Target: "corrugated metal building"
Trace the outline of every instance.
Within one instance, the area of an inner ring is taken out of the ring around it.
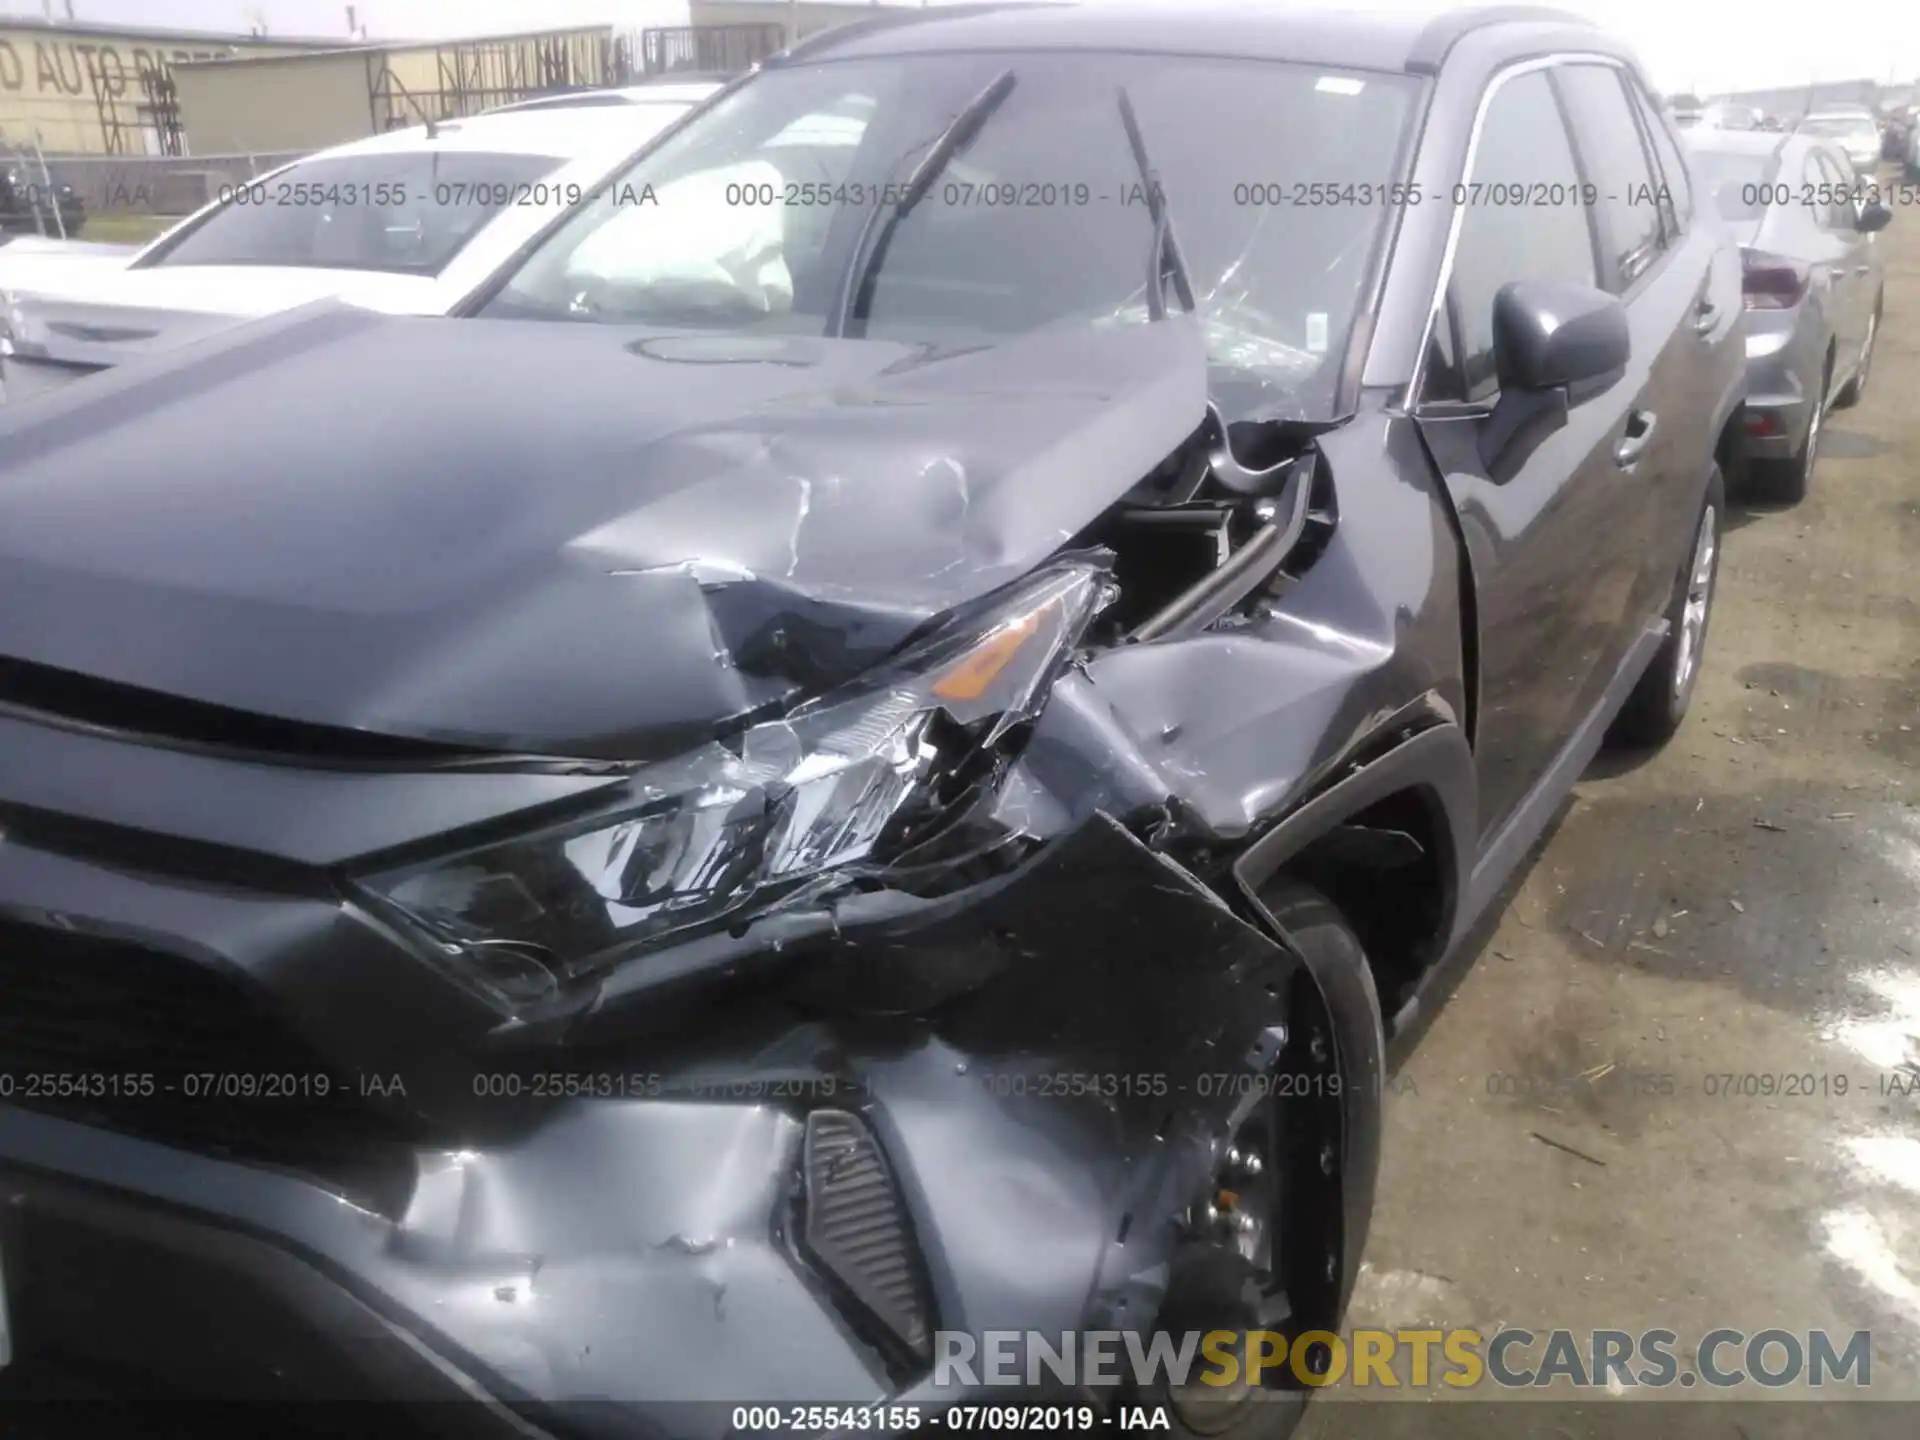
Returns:
[[[204,58],[173,66],[189,154],[243,154],[316,149],[422,121],[452,118],[560,89],[623,84],[644,75],[686,71],[732,73],[743,69],[799,38],[896,7],[861,1],[820,4],[820,0],[689,0],[690,25],[633,31],[597,26],[478,37],[456,41],[338,45],[267,57]]]
[[[192,152],[212,154],[316,149],[423,122],[458,117],[554,90],[617,84],[635,71],[630,40],[607,25],[478,37],[453,41],[369,44],[270,58],[209,59],[174,67],[181,115]]]

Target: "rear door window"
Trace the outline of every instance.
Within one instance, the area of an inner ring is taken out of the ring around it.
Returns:
[[[1666,123],[1638,81],[1629,77],[1625,81],[1644,129],[1653,144],[1660,177],[1667,193],[1670,218],[1676,233],[1684,233],[1691,224],[1693,203],[1688,169]]]
[[[1849,198],[1852,187],[1850,177],[1843,175],[1838,165],[1818,149],[1808,152],[1805,164],[1805,206],[1821,228],[1834,233],[1843,233],[1852,230],[1851,208]]]
[[[1616,66],[1576,63],[1556,68],[1556,79],[1567,105],[1586,175],[1596,188],[1602,245],[1602,283],[1616,293],[1627,291],[1650,268],[1663,249],[1661,192]]]
[[[1817,151],[1813,154],[1822,171],[1823,198],[1830,202],[1827,226],[1838,233],[1849,234],[1855,230],[1859,212],[1862,207],[1862,189],[1849,164],[1843,164],[1840,158],[1823,151]]]

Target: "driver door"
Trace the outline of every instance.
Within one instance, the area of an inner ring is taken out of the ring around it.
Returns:
[[[1617,651],[1638,571],[1642,528],[1618,451],[1630,439],[1638,387],[1627,377],[1570,405],[1567,422],[1540,439],[1513,468],[1494,474],[1480,449],[1499,390],[1491,330],[1495,294],[1510,280],[1560,281],[1601,288],[1594,219],[1581,197],[1581,176],[1566,121],[1545,67],[1512,70],[1495,82],[1472,163],[1443,313],[1425,369],[1416,421],[1458,513],[1469,556],[1477,619],[1479,688],[1474,727],[1483,843],[1492,837],[1538,784],[1584,719]]]

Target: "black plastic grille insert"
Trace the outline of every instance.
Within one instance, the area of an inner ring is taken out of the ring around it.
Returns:
[[[387,1214],[406,1204],[415,1174],[408,1126],[362,1099],[352,1081],[324,1062],[257,997],[207,965],[145,946],[0,918],[0,1102],[55,1114],[178,1147],[303,1173]]]

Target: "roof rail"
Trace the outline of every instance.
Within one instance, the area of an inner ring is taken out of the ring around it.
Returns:
[[[916,23],[1017,9],[1042,8],[1037,5],[997,3],[982,3],[942,5],[936,8],[910,9],[898,6],[869,17],[852,21],[807,35],[761,63],[770,67],[809,57],[821,49],[873,34]]]
[[[723,84],[734,77],[735,72],[704,70],[673,71],[669,70],[638,77],[624,84],[612,88],[621,89],[682,84]]]
[[[1434,17],[1416,37],[1410,49],[1405,68],[1412,73],[1436,74],[1452,48],[1471,33],[1495,25],[1511,23],[1556,23],[1595,28],[1591,18],[1574,12],[1543,6],[1510,5],[1457,10]]]

